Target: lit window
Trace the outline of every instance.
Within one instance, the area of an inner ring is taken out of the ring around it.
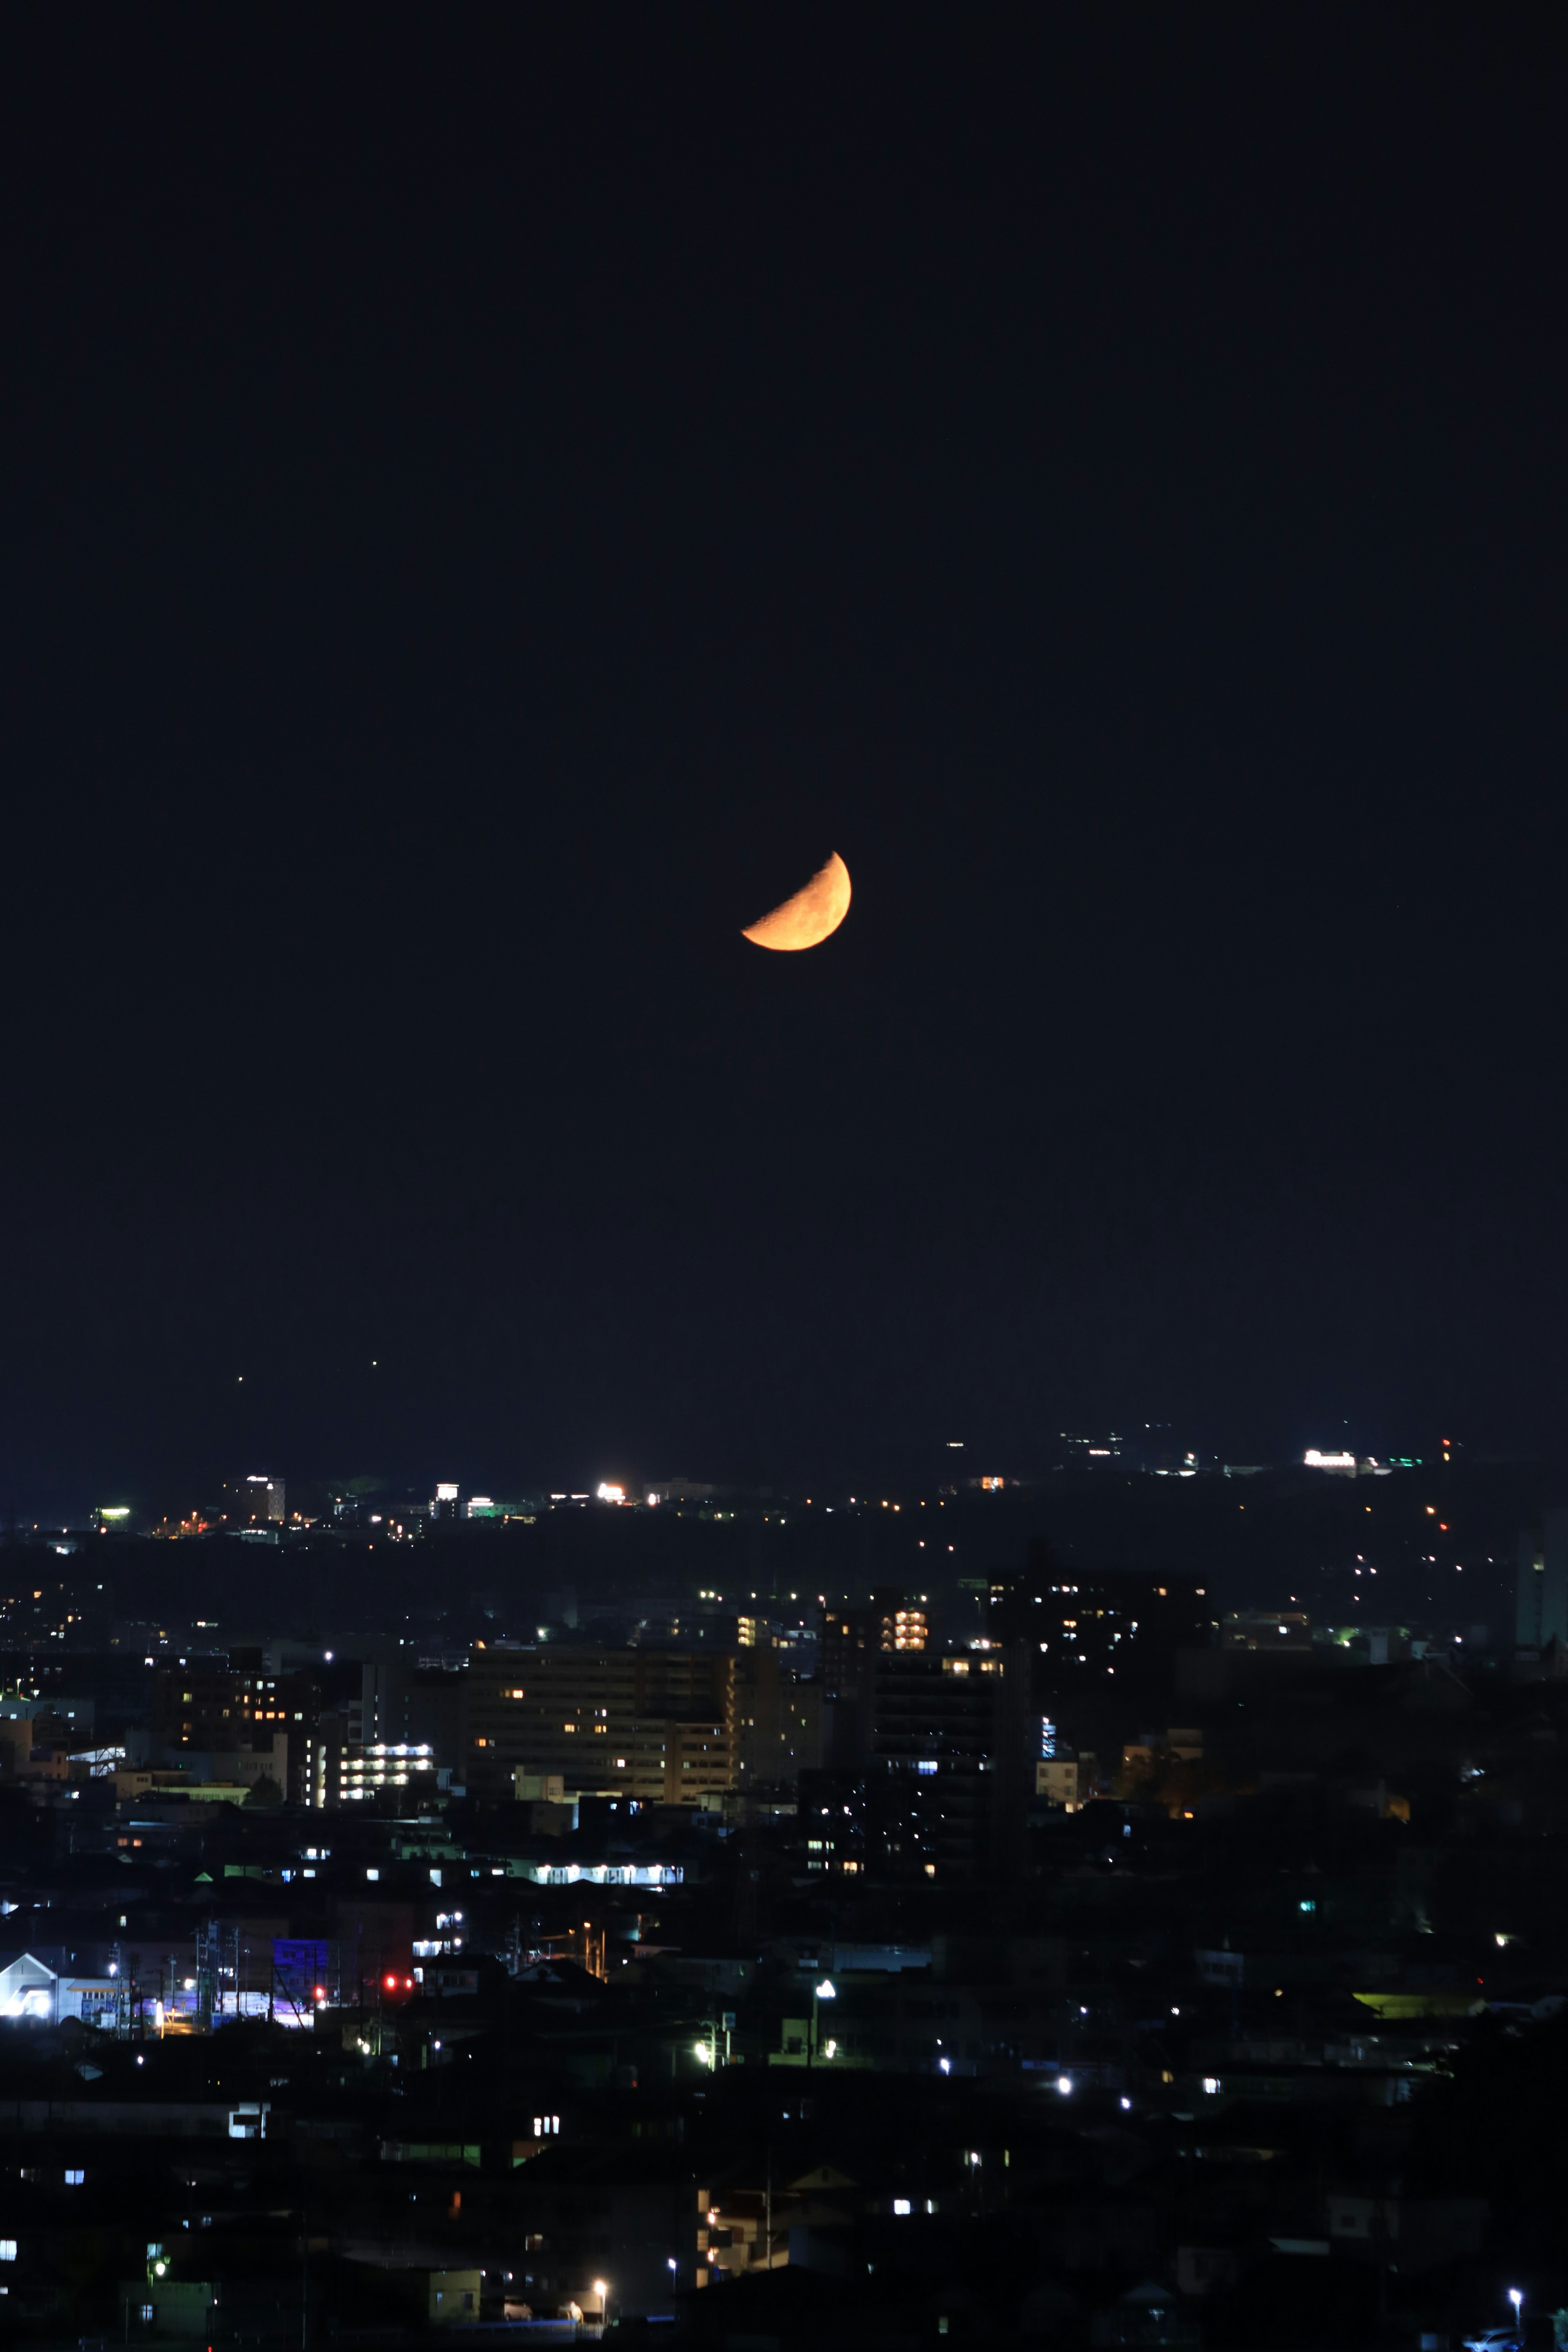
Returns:
[[[12,2238],[0,2239],[0,2262],[15,2262],[17,2258],[17,2242]]]
[[[67,2168],[64,2174],[65,2186],[84,2186],[85,2179],[85,2170],[79,2168]]]

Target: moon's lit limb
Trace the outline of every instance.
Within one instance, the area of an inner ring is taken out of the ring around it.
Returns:
[[[842,859],[836,852],[803,888],[744,930],[742,936],[759,946],[776,950],[802,950],[818,944],[838,928],[848,910],[851,896],[850,877]]]

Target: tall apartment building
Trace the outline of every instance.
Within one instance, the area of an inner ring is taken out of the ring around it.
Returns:
[[[206,1659],[159,1665],[154,1671],[151,1718],[151,1742],[175,1761],[182,1752],[211,1756],[271,1747],[279,1734],[287,1739],[289,1801],[300,1803],[314,1802],[317,1780],[315,1758],[320,1740],[321,1690],[313,1676],[300,1671],[267,1674],[259,1653],[236,1651],[226,1663]]]
[[[461,1780],[462,1743],[462,1702],[467,1673],[458,1666],[419,1663],[416,1654],[391,1638],[379,1641],[362,1665],[360,1696],[348,1704],[346,1733],[351,1742],[428,1749],[439,1768],[452,1769]]]
[[[1550,1508],[1542,1512],[1537,1524],[1521,1531],[1519,1542],[1516,1589],[1516,1642],[1521,1648],[1540,1652],[1554,1643],[1560,1651],[1568,1646],[1568,1508]]]
[[[1016,1720],[1006,1660],[999,1654],[940,1654],[927,1651],[880,1655],[873,1675],[868,1735],[858,1756],[800,1779],[800,1822],[809,1871],[852,1874],[867,1870],[938,1874],[945,1881],[972,1874],[997,1858],[1027,1791],[1026,1716]]]
[[[824,1711],[820,1683],[796,1675],[773,1646],[742,1647],[736,1661],[737,1675],[738,1781],[742,1788],[790,1790],[803,1770],[818,1769],[823,1759]]]
[[[614,1794],[658,1804],[693,1806],[736,1786],[738,1761],[735,1659],[728,1653],[559,1646],[475,1649],[470,1654],[463,1688],[463,1770],[471,1794],[510,1795],[515,1770],[561,1777],[568,1791]]]
[[[824,1612],[820,1659],[824,1686],[830,1696],[838,1696],[861,1686],[869,1664],[881,1654],[923,1651],[929,1643],[929,1623],[923,1602],[889,1588],[873,1592],[868,1607],[829,1606]]]
[[[884,1589],[873,1592],[868,1606],[858,1608],[830,1606],[824,1611],[819,1656],[825,1713],[824,1756],[830,1764],[847,1767],[868,1749],[871,1741],[875,1682],[879,1663],[886,1657],[924,1654],[930,1642],[929,1624],[923,1603],[895,1590]]]

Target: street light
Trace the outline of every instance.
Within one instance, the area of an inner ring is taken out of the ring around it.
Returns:
[[[1516,2326],[1520,2321],[1523,2298],[1523,2291],[1516,2287],[1507,2290],[1507,2298],[1513,2307]]]
[[[837,1990],[831,1979],[825,1976],[821,1982],[814,1987],[813,2000],[811,2048],[808,2053],[808,2063],[813,2063],[820,2049],[819,2026],[819,2003],[825,2000],[830,2000],[837,1999]]]

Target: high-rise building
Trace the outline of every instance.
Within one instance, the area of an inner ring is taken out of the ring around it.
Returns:
[[[833,1697],[847,1695],[863,1686],[868,1664],[880,1654],[923,1651],[929,1643],[929,1622],[923,1601],[888,1588],[873,1592],[868,1606],[858,1608],[831,1606],[825,1610],[821,1644],[821,1671],[825,1688]]]
[[[252,1474],[228,1482],[225,1489],[225,1510],[230,1527],[258,1527],[281,1524],[286,1518],[286,1487],[284,1479],[266,1474]]]
[[[886,1656],[924,1653],[931,1635],[923,1601],[889,1588],[876,1591],[866,1607],[830,1606],[824,1610],[819,1654],[819,1669],[825,1712],[825,1759],[832,1765],[847,1767],[868,1750],[871,1741],[876,1675],[879,1662]]]
[[[623,1795],[650,1803],[690,1806],[735,1788],[738,1769],[735,1658],[726,1653],[543,1645],[476,1648],[470,1654],[463,1686],[463,1771],[470,1794],[509,1795],[515,1770],[561,1775],[568,1792]]]
[[[1521,1648],[1541,1652],[1552,1643],[1568,1648],[1568,1507],[1544,1509],[1537,1524],[1522,1530],[1519,1541],[1516,1585],[1516,1642]]]
[[[823,1701],[820,1683],[795,1675],[773,1645],[742,1647],[736,1661],[737,1778],[742,1788],[788,1790],[795,1787],[802,1771],[819,1767],[823,1754]]]
[[[368,1746],[415,1748],[432,1753],[438,1768],[455,1770],[461,1779],[463,1668],[434,1662],[422,1663],[415,1650],[386,1635],[367,1644],[371,1654],[361,1663],[361,1693],[345,1706],[345,1738]]]
[[[258,1748],[273,1749],[277,1734],[287,1739],[287,1799],[303,1804],[315,1801],[320,1776],[316,1769],[316,1751],[320,1742],[321,1690],[313,1676],[300,1671],[268,1674],[259,1654],[235,1651],[226,1663],[207,1659],[160,1664],[154,1669],[151,1719],[151,1741],[173,1759],[184,1753],[211,1757]]]
[[[865,1869],[951,1878],[970,1876],[1000,1860],[1026,1803],[1034,1757],[1028,1744],[1027,1717],[1009,1684],[1009,1661],[1001,1652],[939,1654],[929,1651],[879,1654],[873,1670],[867,1738],[858,1754],[801,1778],[800,1819],[808,1870],[853,1875]]]

